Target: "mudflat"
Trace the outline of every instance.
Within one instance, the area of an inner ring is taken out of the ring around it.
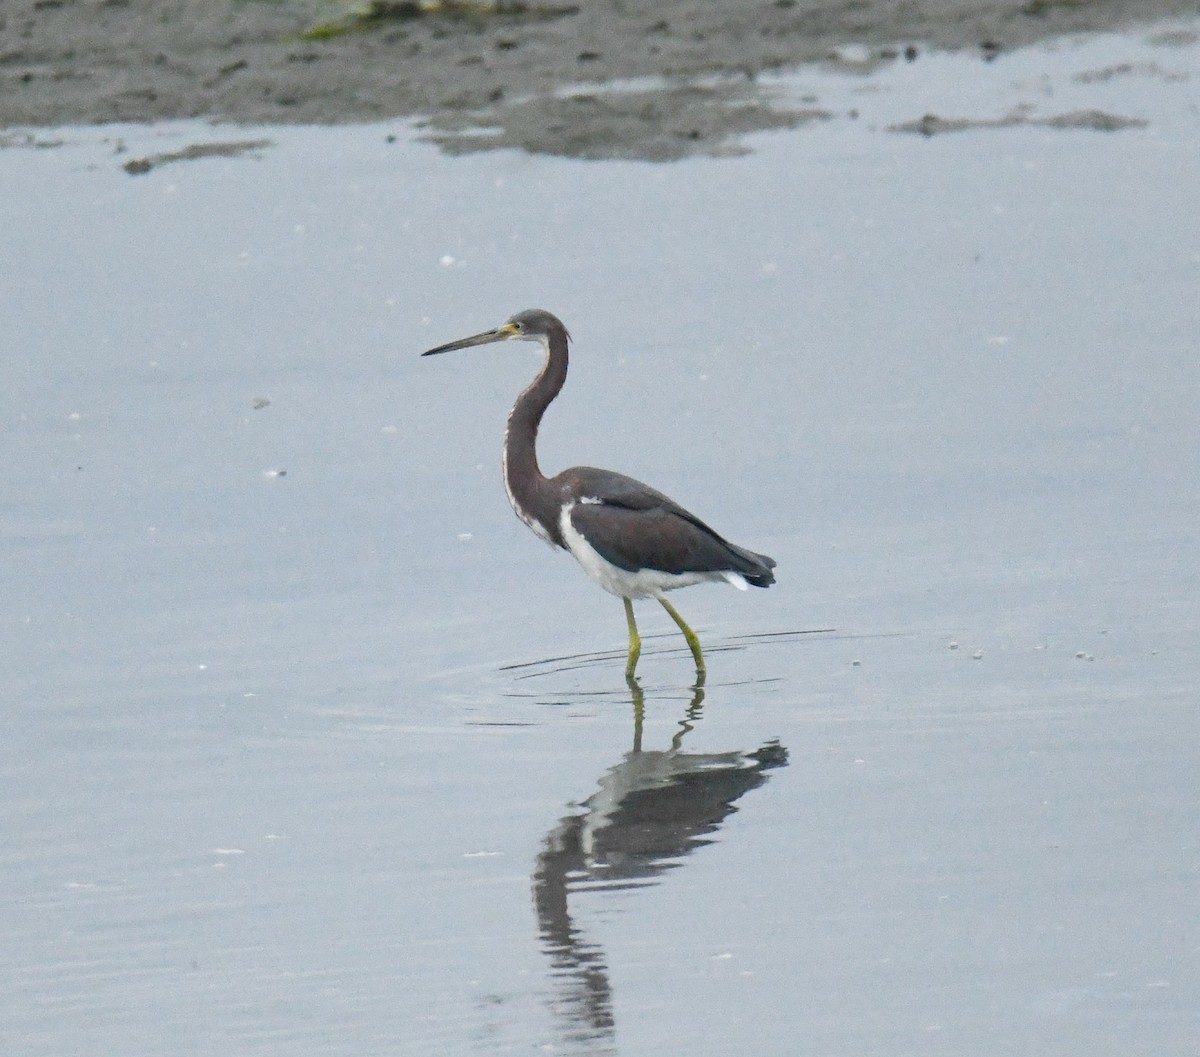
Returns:
[[[704,150],[740,127],[768,127],[808,120],[812,113],[772,111],[753,88],[756,77],[817,61],[873,64],[917,59],[925,48],[973,50],[983,62],[1000,52],[1060,34],[1105,30],[1200,13],[1196,0],[1026,0],[1020,3],[979,0],[766,0],[525,0],[349,3],[245,0],[10,0],[0,8],[0,127],[44,127],[198,117],[252,124],[365,122],[419,116],[443,128],[486,125],[503,130],[487,144],[577,154],[614,154],[627,141],[634,156],[668,156]],[[604,85],[649,77],[663,79],[643,91],[604,92]]]

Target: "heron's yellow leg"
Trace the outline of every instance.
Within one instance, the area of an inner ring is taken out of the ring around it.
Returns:
[[[698,637],[673,606],[664,598],[660,597],[659,601],[678,626],[683,633],[694,658],[696,669],[698,686],[703,684],[706,670]]]
[[[626,675],[627,679],[632,679],[641,651],[641,643],[634,616],[631,599],[624,598],[624,604],[629,634],[629,648]]]

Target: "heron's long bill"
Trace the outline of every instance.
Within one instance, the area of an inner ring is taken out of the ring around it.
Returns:
[[[426,356],[443,353],[508,339],[518,332],[512,324],[506,323],[500,327],[477,334],[470,337],[450,342],[423,352],[421,356]]]

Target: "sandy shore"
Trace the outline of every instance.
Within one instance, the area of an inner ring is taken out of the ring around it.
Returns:
[[[197,117],[245,123],[334,123],[425,116],[448,148],[467,149],[455,133],[484,126],[498,129],[482,144],[594,156],[669,157],[716,149],[731,133],[813,120],[820,111],[777,111],[756,94],[754,76],[853,53],[857,64],[917,60],[925,48],[968,49],[985,61],[998,52],[1064,33],[1103,30],[1200,13],[1198,0],[1027,0],[1022,3],[979,0],[625,0],[516,0],[494,3],[380,3],[375,17],[348,14],[353,5],[327,0],[7,0],[0,10],[0,127],[43,127]],[[604,93],[605,83],[645,76],[666,78],[666,90]]]

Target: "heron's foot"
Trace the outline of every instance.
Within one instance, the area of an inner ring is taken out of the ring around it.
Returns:
[[[635,672],[640,653],[640,651],[635,649],[631,649],[627,661],[625,672],[626,682],[632,682],[636,681]]]

